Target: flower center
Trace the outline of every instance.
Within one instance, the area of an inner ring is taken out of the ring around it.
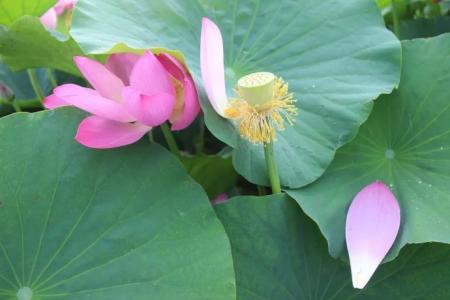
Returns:
[[[225,117],[233,120],[239,129],[240,135],[244,138],[255,144],[268,143],[276,139],[276,130],[283,131],[285,128],[285,121],[291,126],[298,111],[292,94],[288,90],[288,85],[280,78],[275,77],[272,73],[266,72],[258,72],[243,77],[239,80],[235,90],[236,92],[236,98],[230,99],[228,108],[224,112]]]
[[[245,76],[239,79],[237,86],[238,92],[242,98],[250,104],[256,106],[258,106],[268,102],[273,98],[273,87],[275,82],[275,78],[274,74],[267,72],[257,72]]]

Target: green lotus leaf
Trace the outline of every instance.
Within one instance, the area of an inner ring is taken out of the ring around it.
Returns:
[[[31,114],[19,113],[0,119],[0,163],[2,170],[0,183],[0,299],[51,299],[77,300],[90,299],[102,300],[145,299],[235,299],[234,273],[230,248],[226,233],[213,211],[205,192],[189,177],[180,163],[162,147],[145,141],[125,148],[103,151],[85,148],[72,140],[77,127],[84,114],[68,108]],[[26,297],[31,291],[32,297]]]

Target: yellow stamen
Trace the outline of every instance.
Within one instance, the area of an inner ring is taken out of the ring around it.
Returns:
[[[238,108],[234,107],[228,107],[225,111],[225,115],[227,118],[234,119],[239,118],[241,116],[241,112]]]
[[[251,99],[252,101],[248,101],[248,88],[243,93],[240,84],[236,89],[237,97],[229,101],[229,106],[224,113],[227,118],[232,119],[236,122],[241,136],[252,142],[257,144],[264,143],[268,143],[276,139],[276,130],[281,131],[285,130],[285,121],[292,126],[295,117],[298,113],[298,109],[295,105],[296,100],[293,98],[293,94],[288,92],[288,85],[280,78],[276,78],[271,85],[270,98],[263,101],[254,101],[256,99]],[[247,82],[254,83],[261,79],[260,73],[256,73],[259,77],[253,80],[246,78],[252,74],[245,77]],[[267,82],[264,82],[264,89],[267,85]],[[263,81],[268,77],[262,77]]]

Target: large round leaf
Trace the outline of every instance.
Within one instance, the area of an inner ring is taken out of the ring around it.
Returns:
[[[77,6],[73,20],[72,35],[85,51],[92,53],[101,53],[107,51],[117,43],[122,42],[136,48],[143,48],[161,46],[181,50],[186,55],[187,61],[197,79],[199,78],[199,53],[201,18],[205,16],[212,18],[220,27],[224,37],[225,59],[228,90],[231,90],[239,77],[255,71],[269,71],[281,76],[285,79],[296,96],[300,114],[295,125],[279,135],[279,139],[275,146],[282,184],[291,187],[298,187],[313,181],[321,175],[332,159],[336,149],[350,140],[355,134],[359,126],[367,117],[371,109],[371,101],[381,93],[389,93],[399,81],[400,59],[400,46],[396,38],[385,27],[375,3],[369,0],[338,0],[318,1],[314,0],[280,1],[259,0],[247,1],[139,0],[100,1],[92,0],[81,0]],[[238,171],[252,183],[268,184],[261,146],[250,144],[239,138],[231,123],[221,118],[213,112],[207,100],[203,99],[202,104],[208,127],[216,136],[236,149],[234,164]]]
[[[450,298],[450,246],[437,244],[408,246],[396,260],[380,267],[364,290],[353,289],[351,284],[350,267],[341,261],[333,259],[328,256],[326,245],[316,225],[302,212],[294,201],[281,195],[262,197],[251,197],[247,196],[233,198],[227,203],[218,205],[216,209],[219,217],[223,223],[231,241],[236,277],[238,300],[256,299],[261,300],[285,299],[290,300],[304,299],[319,300],[347,300],[351,299],[372,300],[422,299],[445,300]]]
[[[330,167],[318,181],[302,189],[289,191],[290,195],[298,201],[307,214],[317,222],[328,241],[331,255],[337,256],[345,252],[344,236],[345,218],[350,201],[366,184],[379,179],[390,185],[400,203],[402,220],[400,233],[391,251],[390,258],[394,257],[402,246],[408,243],[420,243],[432,241],[450,243],[450,187],[449,183],[450,157],[450,109],[448,89],[450,85],[450,33],[436,37],[403,42],[403,68],[400,88],[392,94],[377,101],[374,110],[367,123],[363,125],[356,139],[341,149]]]
[[[180,163],[160,146],[143,143],[115,150],[101,151],[84,148],[72,139],[82,114],[69,109],[31,114],[20,113],[4,118],[0,121],[0,164],[2,168],[0,179],[0,299],[14,298],[19,289],[24,300],[29,287],[35,299],[97,299],[233,299],[235,292],[233,268],[229,243],[223,228],[211,208],[206,194],[186,173]]]

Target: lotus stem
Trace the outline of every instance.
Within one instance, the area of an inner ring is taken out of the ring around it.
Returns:
[[[170,150],[174,155],[178,156],[180,155],[180,151],[177,144],[175,139],[167,123],[165,123],[161,125],[161,129],[166,141],[168,146]]]
[[[273,143],[271,140],[271,142],[264,144],[264,151],[267,169],[270,182],[272,190],[272,193],[275,194],[281,193],[280,179],[279,178],[278,171],[275,159],[273,148]]]
[[[34,69],[29,69],[27,70],[30,81],[31,84],[37,98],[42,102],[42,101],[44,98],[44,93],[40,85],[37,77],[36,72]]]

